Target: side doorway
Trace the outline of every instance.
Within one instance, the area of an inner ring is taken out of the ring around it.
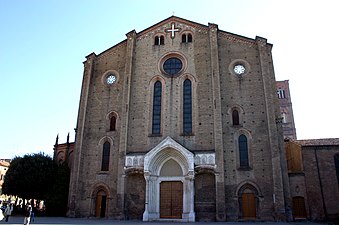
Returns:
[[[101,218],[105,217],[106,211],[106,207],[107,197],[106,193],[102,190],[99,190],[96,196],[95,214],[95,215],[97,218]]]

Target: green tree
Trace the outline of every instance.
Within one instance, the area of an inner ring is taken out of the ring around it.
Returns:
[[[51,157],[48,156],[43,153],[36,154],[28,154],[23,157],[15,157],[12,161],[5,176],[3,187],[3,193],[5,194],[18,196],[24,199],[33,199],[44,200],[50,192],[55,180],[55,176],[56,166]]]
[[[56,176],[57,179],[55,181],[53,187],[49,193],[48,193],[46,201],[46,213],[51,216],[65,216],[67,211],[68,196],[69,190],[70,170],[66,163],[62,164],[57,167]]]

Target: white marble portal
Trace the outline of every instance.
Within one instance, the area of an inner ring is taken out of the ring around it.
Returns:
[[[163,181],[181,181],[183,184],[183,208],[182,221],[189,222],[195,222],[194,201],[194,155],[189,151],[171,138],[167,137],[159,144],[145,155],[143,160],[144,166],[144,176],[146,180],[145,210],[143,216],[143,221],[147,221],[160,220],[160,183]],[[169,176],[161,175],[161,170],[168,160],[174,160],[181,168],[180,174],[177,173]],[[129,166],[131,161],[125,163]]]

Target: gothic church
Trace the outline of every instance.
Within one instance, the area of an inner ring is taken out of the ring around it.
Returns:
[[[98,55],[94,53],[87,56],[85,61],[71,173],[68,216],[85,217],[103,217],[119,219],[137,219],[145,221],[170,220],[191,222],[198,221],[225,221],[286,219],[291,206],[280,113],[272,57],[272,45],[263,37],[248,38],[221,30],[214,24],[204,25],[174,16],[172,16],[138,33],[134,30],[126,34],[126,39]]]

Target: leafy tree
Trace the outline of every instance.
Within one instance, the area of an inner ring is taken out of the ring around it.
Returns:
[[[55,176],[56,166],[51,157],[48,156],[43,153],[39,153],[37,154],[28,154],[23,157],[15,157],[12,161],[5,176],[3,187],[3,193],[5,194],[18,196],[24,199],[37,199],[41,200],[45,199],[47,195],[50,191],[52,187],[55,180]]]
[[[56,179],[57,178],[51,190],[52,191],[48,193],[46,201],[46,213],[51,216],[65,216],[67,211],[68,195],[69,190],[70,170],[66,163],[62,164],[57,167],[56,175]]]

